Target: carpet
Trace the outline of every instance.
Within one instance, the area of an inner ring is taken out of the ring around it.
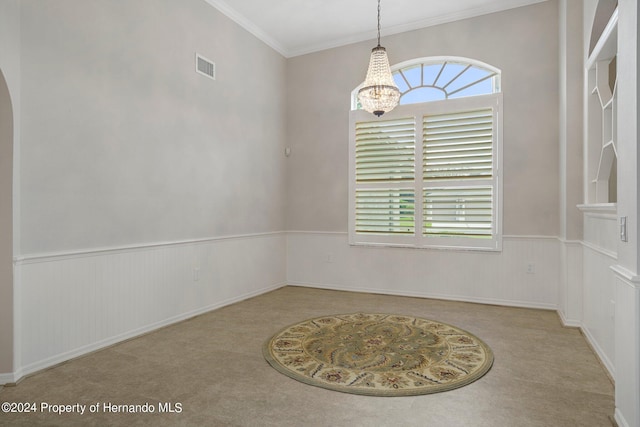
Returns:
[[[352,313],[314,318],[284,328],[265,343],[263,347],[264,357],[273,368],[294,379],[310,385],[347,393],[377,396],[403,396],[429,394],[459,388],[479,379],[492,367],[493,354],[490,348],[479,338],[459,328],[443,323],[411,316],[384,314]]]

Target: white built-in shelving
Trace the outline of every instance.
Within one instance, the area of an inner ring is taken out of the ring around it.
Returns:
[[[586,204],[616,203],[617,199],[617,32],[618,13],[616,8],[591,53],[586,64],[587,78],[587,97],[585,154]]]

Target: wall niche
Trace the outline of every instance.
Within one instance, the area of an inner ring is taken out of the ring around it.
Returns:
[[[601,31],[600,35],[592,49],[586,65],[587,73],[587,130],[585,142],[586,166],[585,176],[586,182],[585,204],[612,204],[617,202],[617,24],[618,18],[617,7],[609,16],[609,11],[598,7],[599,11],[604,10],[609,18],[603,30],[599,28],[603,19],[596,14],[592,31],[592,41],[595,31]]]

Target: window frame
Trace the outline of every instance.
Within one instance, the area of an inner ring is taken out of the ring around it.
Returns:
[[[351,110],[350,116],[349,161],[349,241],[351,245],[358,245],[466,250],[495,251],[502,251],[502,133],[502,93],[497,93],[402,105],[378,118],[362,110]],[[463,179],[444,181],[432,184],[423,180],[423,124],[424,116],[474,110],[491,107],[493,112],[492,174],[491,185],[493,189],[492,212],[492,237],[484,239],[471,237],[452,236],[423,236],[424,221],[423,210],[423,189],[427,187],[436,188],[461,186],[486,185],[487,180]],[[415,163],[414,181],[410,182],[388,183],[356,183],[356,124],[363,121],[370,122],[394,120],[408,117],[415,117],[414,159]],[[414,235],[372,234],[356,233],[356,190],[367,188],[399,188],[411,186],[414,191]]]

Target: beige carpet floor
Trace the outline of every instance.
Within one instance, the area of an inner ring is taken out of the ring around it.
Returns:
[[[0,413],[0,425],[23,426],[45,425],[210,426],[468,426],[506,427],[549,426],[610,427],[614,406],[614,388],[604,370],[578,329],[562,328],[556,312],[444,301],[289,287],[220,309],[68,362],[26,378],[15,387],[0,389],[0,402],[27,402],[55,404],[86,405],[85,414],[34,413],[17,415]],[[400,313],[437,320],[460,327],[478,336],[492,348],[495,358],[493,368],[480,380],[459,389],[438,394],[410,397],[374,397],[345,394],[307,385],[286,377],[269,366],[262,356],[262,343],[281,328],[301,320],[324,315],[357,311]],[[155,408],[155,413],[114,413],[105,411],[104,404],[115,405],[149,404]],[[90,405],[101,405],[97,413],[88,413]],[[182,411],[159,413],[159,402],[167,410]]]

